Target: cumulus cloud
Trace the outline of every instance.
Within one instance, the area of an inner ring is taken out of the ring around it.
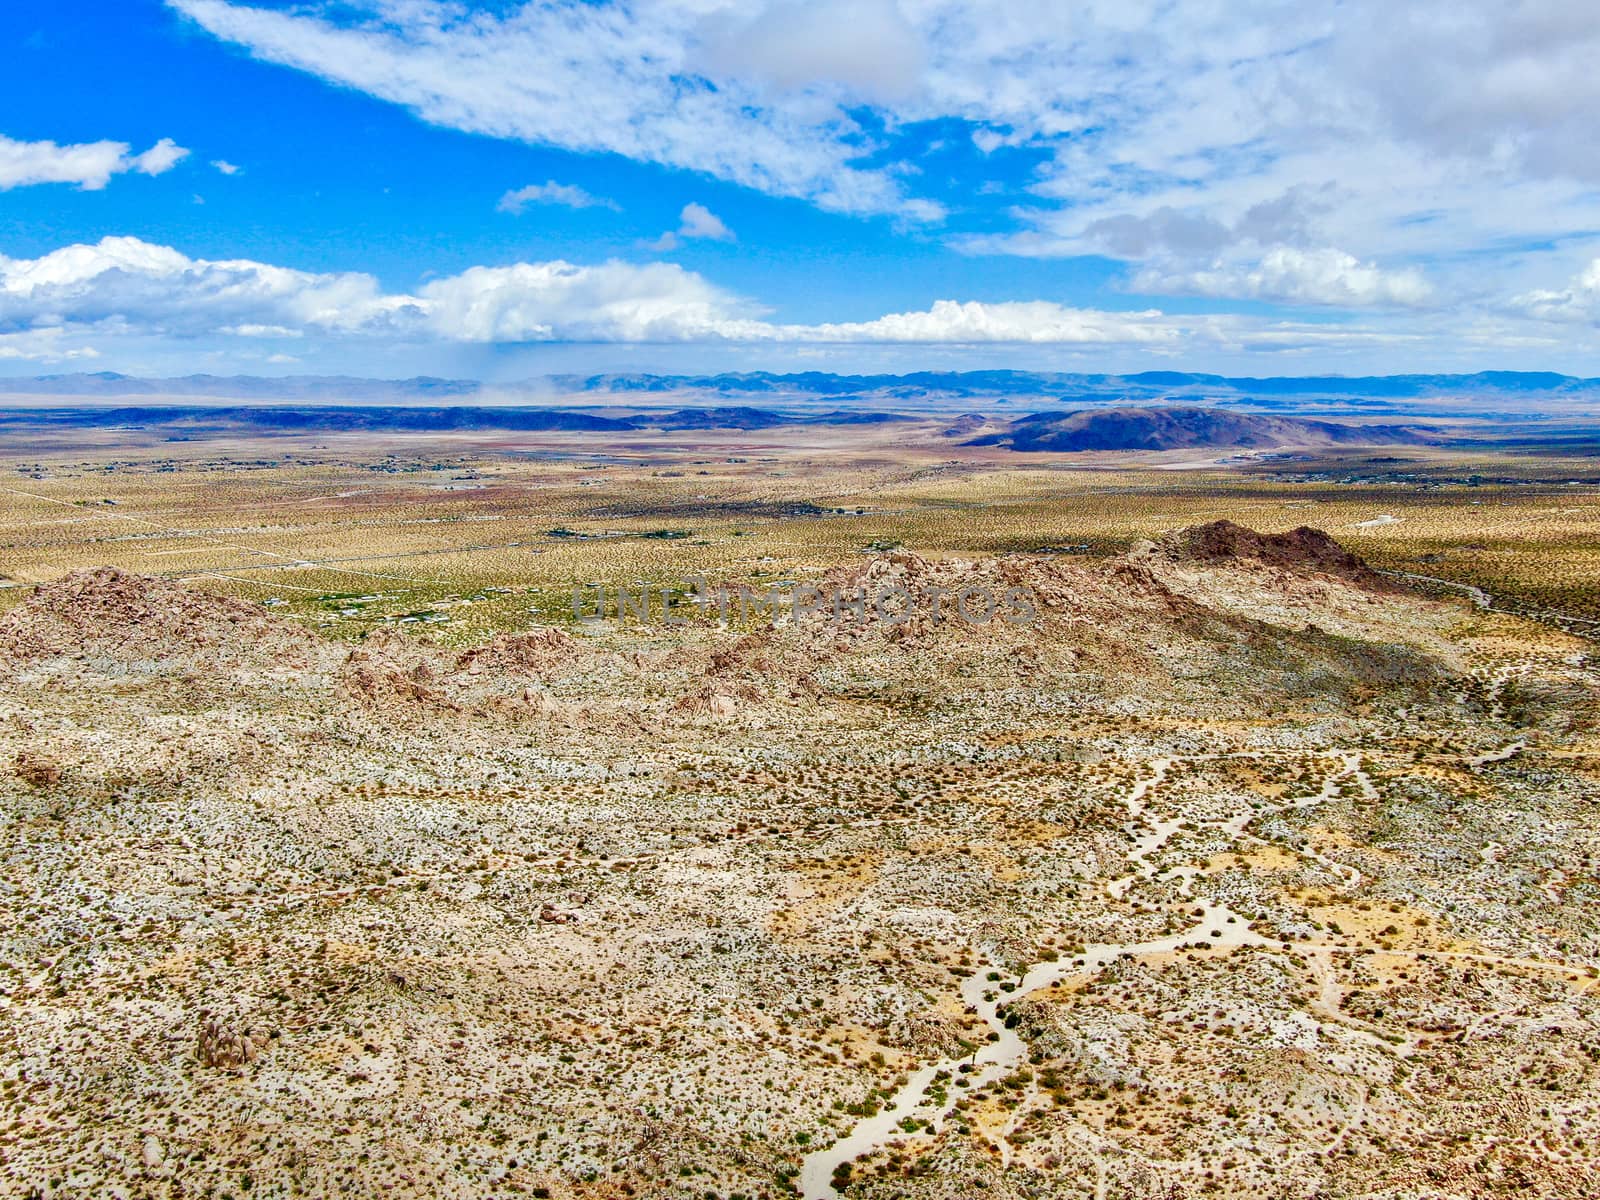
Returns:
[[[1337,190],[1331,183],[1318,188],[1295,186],[1274,197],[1256,202],[1228,222],[1200,209],[1161,204],[1142,210],[1131,210],[1089,220],[1082,228],[1081,239],[1119,258],[1139,260],[1156,257],[1210,256],[1228,247],[1252,243],[1265,246],[1306,244],[1314,238],[1313,230],[1320,216],[1334,207]]]
[[[613,200],[595,196],[577,186],[561,184],[552,180],[542,184],[530,185],[519,189],[507,191],[500,199],[497,205],[498,211],[519,215],[531,205],[538,204],[558,205],[576,209],[599,207],[620,211],[620,206]]]
[[[678,232],[680,237],[719,240],[733,240],[733,234],[721,219],[704,206],[698,203],[691,202],[682,209],[680,216],[681,223]]]
[[[406,314],[408,298],[384,296],[373,277],[361,273],[321,274],[299,271],[246,260],[209,261],[189,258],[176,250],[130,237],[108,237],[96,244],[68,246],[33,260],[0,257],[0,332],[43,325],[125,329],[184,336],[213,333],[234,326],[259,325],[351,331],[381,325]]]
[[[102,190],[113,175],[134,172],[154,176],[168,171],[190,153],[169,138],[164,138],[142,153],[135,155],[127,143],[106,140],[90,143],[60,145],[52,141],[24,142],[0,135],[0,190],[45,183],[71,183],[85,190]]]
[[[932,343],[977,344],[994,343],[1130,345],[1176,344],[1183,336],[1181,325],[1158,311],[1115,313],[1073,308],[1050,302],[959,302],[940,299],[926,310],[891,314],[866,322],[776,327],[775,336],[783,340],[827,342]]]
[[[438,336],[467,342],[592,341],[691,341],[756,335],[763,326],[752,318],[750,305],[673,263],[637,265],[613,261],[593,267],[556,261],[497,268],[475,267],[453,277],[428,283],[418,293],[428,326]]]
[[[170,138],[163,138],[153,147],[139,155],[132,157],[129,161],[133,169],[147,175],[159,175],[169,170],[190,153],[186,148],[180,147]]]
[[[1514,297],[1510,306],[1513,310],[1539,320],[1600,325],[1600,258],[1596,258],[1564,287],[1552,290],[1533,290]]]
[[[651,248],[658,251],[669,251],[676,248],[682,240],[703,239],[725,241],[735,241],[733,233],[722,220],[703,205],[692,202],[684,206],[680,214],[680,224],[676,231],[665,232],[650,244]]]
[[[1246,347],[1276,350],[1392,343],[1405,336],[1391,329],[1311,325],[1238,316],[1177,315],[1154,310],[1108,312],[1043,301],[989,302],[938,300],[925,309],[887,314],[870,320],[813,324],[775,323],[759,306],[676,264],[609,262],[586,266],[563,261],[476,267],[428,282],[409,293],[387,293],[370,274],[309,272],[248,260],[204,260],[134,238],[117,236],[92,245],[72,245],[32,260],[0,257],[0,337],[15,347],[32,338],[40,347],[87,335],[235,339],[262,342],[302,339],[509,344],[547,342],[951,345],[1122,347],[1174,354],[1197,347]]]
[[[211,160],[211,166],[225,176],[232,176],[240,173],[241,169],[240,167],[224,159]]]
[[[1385,270],[1334,248],[1307,250],[1278,246],[1253,263],[1214,262],[1208,267],[1195,270],[1144,269],[1134,279],[1132,285],[1139,292],[1256,299],[1288,303],[1348,307],[1423,307],[1432,300],[1434,290],[1418,269]]]
[[[1385,269],[1338,248],[1316,243],[1314,232],[1323,215],[1337,206],[1341,191],[1332,183],[1318,188],[1296,186],[1255,202],[1227,221],[1205,211],[1166,204],[1096,218],[1084,224],[1077,242],[1120,259],[1145,264],[1132,278],[1132,288],[1142,293],[1262,300],[1276,303],[1353,307],[1421,307],[1434,302],[1435,289],[1418,268]]]
[[[610,262],[588,267],[560,261],[475,268],[425,284],[414,293],[386,293],[370,274],[307,272],[249,260],[209,261],[132,237],[110,237],[92,245],[73,245],[32,260],[0,257],[0,334],[50,327],[187,337],[215,335],[263,339],[337,335],[469,342],[580,341],[684,341],[760,334],[751,304],[675,264]]]

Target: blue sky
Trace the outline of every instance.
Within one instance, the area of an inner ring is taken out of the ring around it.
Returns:
[[[1520,367],[1600,374],[1600,149],[1592,135],[1600,20],[1565,0],[1312,4],[1130,0],[1050,5],[997,0],[651,0],[636,3],[145,0],[73,4],[8,0],[0,19],[0,372],[468,374],[491,378],[569,370],[904,369],[1008,366],[1100,370],[1176,367],[1280,374]]]

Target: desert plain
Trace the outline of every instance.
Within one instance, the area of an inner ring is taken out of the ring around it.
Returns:
[[[1600,629],[1600,461],[1577,450],[1533,454],[1457,446],[1036,454],[965,444],[934,420],[908,425],[586,433],[299,433],[175,439],[145,430],[38,431],[0,447],[0,1190],[27,1197],[292,1197],[1054,1198],[1586,1196],[1600,1177],[1600,842],[1595,629]],[[916,612],[721,610],[694,602],[686,580],[731,594],[806,586],[827,597],[894,588]],[[576,619],[572,591],[663,588],[677,620]],[[1025,588],[1036,620],[965,622],[931,596]]]

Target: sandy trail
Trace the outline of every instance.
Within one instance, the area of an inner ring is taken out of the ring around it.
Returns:
[[[1201,915],[1186,930],[1141,942],[1090,944],[1074,959],[1035,963],[1019,978],[990,980],[993,964],[986,964],[962,982],[960,994],[964,1004],[988,1026],[992,1039],[969,1056],[936,1061],[914,1072],[877,1114],[861,1121],[844,1137],[805,1156],[799,1182],[804,1200],[838,1200],[832,1177],[837,1168],[890,1146],[933,1136],[929,1133],[907,1134],[900,1123],[909,1116],[939,1129],[960,1098],[1011,1074],[1025,1062],[1029,1047],[1004,1021],[1001,1006],[1057,983],[1093,974],[1116,960],[1164,955],[1198,942],[1216,949],[1276,945],[1252,930],[1249,921],[1222,904],[1200,905]],[[1287,809],[1321,804],[1337,798],[1345,781],[1354,779],[1368,794],[1376,793],[1360,766],[1360,755],[1347,749],[1325,752],[1339,764],[1326,775],[1318,793],[1266,809],[1252,809],[1222,824],[1234,838],[1249,837],[1245,828],[1256,819]],[[1133,871],[1105,885],[1109,895],[1120,899],[1136,880],[1156,878],[1160,871],[1151,859],[1182,822],[1178,817],[1149,821],[1146,833],[1136,838],[1128,856]],[[1153,792],[1165,783],[1175,762],[1263,756],[1252,752],[1158,757],[1147,762],[1148,775],[1134,782],[1122,800],[1131,819],[1145,819]],[[966,1089],[951,1089],[942,1103],[927,1096],[929,1086],[940,1072],[969,1081]],[[1361,874],[1305,848],[1305,852],[1333,871],[1350,875],[1347,886],[1358,886]],[[1184,892],[1203,866],[1178,867],[1166,874],[1184,873]],[[1002,1146],[1002,1162],[1009,1159],[1009,1146]],[[1001,983],[1011,983],[1012,991],[1001,991]]]
[[[915,1071],[875,1116],[860,1121],[845,1137],[806,1156],[799,1183],[804,1200],[839,1200],[832,1181],[836,1168],[894,1145],[905,1145],[934,1137],[960,1099],[1016,1071],[1026,1060],[1029,1046],[1003,1022],[1002,1006],[1059,982],[1091,975],[1118,959],[1162,956],[1199,942],[1216,949],[1285,945],[1257,934],[1247,919],[1222,904],[1202,904],[1198,920],[1180,932],[1141,942],[1091,944],[1071,961],[1037,962],[1018,977],[990,980],[994,966],[986,963],[961,984],[961,1000],[987,1025],[994,1039],[967,1057],[940,1060]],[[1318,806],[1339,799],[1353,783],[1365,799],[1378,799],[1378,790],[1363,768],[1360,751],[1335,747],[1317,756],[1333,760],[1317,792],[1263,808],[1252,808],[1214,826],[1228,832],[1232,847],[1243,841],[1276,845],[1248,831],[1252,823],[1281,812]],[[1288,948],[1307,956],[1321,987],[1315,1007],[1322,1016],[1364,1042],[1388,1053],[1406,1053],[1339,1010],[1334,955],[1360,952],[1368,947],[1351,944],[1294,942]],[[1160,870],[1151,860],[1181,822],[1176,818],[1148,820],[1145,833],[1136,837],[1128,855],[1132,871],[1105,884],[1108,895],[1120,899],[1136,881],[1180,878],[1186,896],[1194,879],[1209,873],[1204,865],[1192,864]],[[1133,783],[1122,800],[1133,822],[1146,821],[1153,793],[1167,782],[1172,767],[1178,762],[1270,757],[1269,751],[1153,757],[1146,765],[1148,774]],[[1364,880],[1361,872],[1305,845],[1291,848],[1345,879],[1341,889],[1350,893]],[[940,1072],[969,1081],[965,1089],[952,1088],[942,1103],[925,1094]],[[1566,970],[1562,965],[1466,954],[1436,953],[1436,957],[1464,958],[1489,963]],[[1336,1148],[1366,1108],[1364,1088],[1344,1125],[1328,1145]],[[920,1133],[907,1133],[900,1124],[908,1116],[926,1124]],[[1486,756],[1485,761],[1497,761],[1521,750],[1520,744]],[[1095,1150],[1098,1165],[1097,1196],[1106,1188],[1104,1164]],[[1010,1162],[1010,1145],[998,1146],[1002,1163]],[[1189,1164],[1165,1164],[1185,1170]]]

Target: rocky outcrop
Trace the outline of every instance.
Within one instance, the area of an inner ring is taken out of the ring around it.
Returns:
[[[141,576],[108,567],[77,572],[42,586],[25,602],[0,618],[0,659],[25,662],[59,658],[107,657],[124,661],[176,659],[198,655],[233,662],[251,661],[267,669],[306,663],[319,641],[295,623],[276,617],[245,601],[185,587],[178,582]]]
[[[486,645],[463,653],[457,660],[457,669],[471,675],[493,672],[512,674],[542,674],[554,667],[572,662],[581,652],[573,638],[561,629],[552,626],[540,628],[526,633],[498,638]]]
[[[23,750],[16,755],[14,765],[14,774],[22,781],[35,788],[44,788],[53,786],[59,783],[63,776],[62,769],[55,761],[37,751]]]
[[[1401,587],[1372,569],[1366,562],[1323,531],[1305,525],[1283,534],[1262,534],[1225,519],[1171,533],[1145,549],[1143,553],[1177,563],[1217,565],[1243,560],[1295,572],[1328,575],[1372,589],[1398,591]]]
[[[196,1046],[196,1058],[205,1067],[228,1070],[237,1070],[256,1060],[261,1050],[261,1040],[249,1032],[239,1030],[212,1011],[206,1010],[201,1013],[201,1023]]]

